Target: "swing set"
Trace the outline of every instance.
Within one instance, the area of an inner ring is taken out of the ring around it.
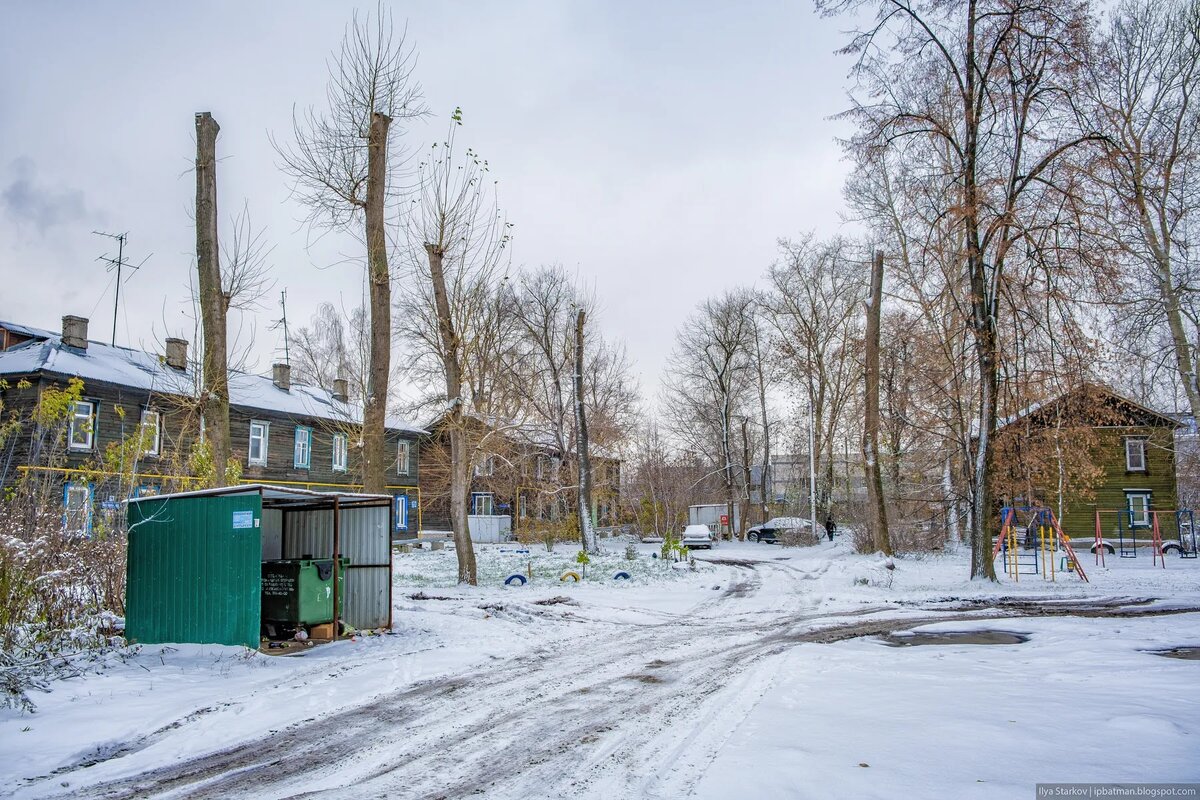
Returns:
[[[1002,527],[994,547],[993,559],[1002,554],[1005,573],[1015,581],[1019,581],[1021,575],[1041,575],[1044,580],[1056,581],[1059,571],[1075,572],[1085,583],[1088,578],[1070,542],[1052,511],[1046,508],[1012,506],[1001,509]],[[1060,550],[1064,552],[1056,569],[1055,561]]]
[[[1152,564],[1157,565],[1161,558],[1161,567],[1166,568],[1165,556],[1169,552],[1176,552],[1183,559],[1193,559],[1198,557],[1198,541],[1193,510],[1189,509],[1166,511],[1120,509],[1113,511],[1096,510],[1093,549],[1097,564],[1105,566],[1105,554],[1113,554],[1121,558],[1137,558],[1139,547],[1149,546],[1152,554]],[[1104,539],[1102,527],[1102,514],[1115,514],[1115,521],[1112,540]],[[1164,542],[1163,519],[1174,521],[1174,536],[1169,532]]]

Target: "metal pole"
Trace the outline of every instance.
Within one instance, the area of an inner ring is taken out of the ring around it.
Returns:
[[[335,496],[333,503],[333,622],[333,640],[340,638],[340,580],[340,498]]]
[[[112,339],[111,343],[115,348],[115,339],[117,328],[117,322],[119,302],[119,296],[121,281],[121,275],[123,263],[123,245],[126,238],[124,232],[117,237],[118,243],[118,258],[116,262],[116,274]]]

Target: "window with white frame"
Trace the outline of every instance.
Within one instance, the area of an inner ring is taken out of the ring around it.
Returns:
[[[332,441],[332,470],[342,472],[347,471],[348,465],[348,438],[346,434],[342,433],[334,433]]]
[[[64,485],[64,513],[63,517],[65,531],[76,533],[87,533],[91,527],[93,503],[93,490],[91,484],[70,482]]]
[[[406,441],[399,441],[397,448],[397,474],[405,476],[411,474],[411,444]]]
[[[474,515],[493,515],[494,503],[494,495],[491,493],[471,493],[471,513]]]
[[[144,455],[159,456],[161,445],[161,412],[145,409],[141,411],[140,430],[143,442],[145,446]]]
[[[269,423],[264,421],[251,421],[249,434],[248,461],[250,465],[263,465],[267,464],[269,437]]]
[[[544,480],[546,476],[546,457],[540,454],[536,456],[535,465],[535,476],[537,480]]]
[[[1147,440],[1143,437],[1127,437],[1125,440],[1126,462],[1126,470],[1132,472],[1144,472],[1147,470],[1146,461],[1146,448]]]
[[[1151,491],[1125,491],[1126,501],[1131,527],[1148,527],[1151,523],[1150,513],[1151,509]]]
[[[481,477],[489,477],[494,474],[495,466],[495,458],[492,456],[488,456],[475,466],[474,475]]]
[[[81,400],[74,403],[69,423],[69,430],[68,445],[70,450],[85,451],[91,451],[94,445],[96,412],[96,404],[91,401]]]
[[[305,426],[298,426],[295,428],[294,441],[294,459],[293,463],[295,468],[304,469],[309,469],[311,462],[312,436],[312,429]]]

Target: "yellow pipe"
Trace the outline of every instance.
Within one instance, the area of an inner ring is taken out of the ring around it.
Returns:
[[[299,486],[309,489],[313,487],[327,487],[345,489],[362,489],[364,484],[356,484],[292,481],[284,481],[244,478],[239,481],[243,485],[258,484],[278,486]],[[66,475],[98,476],[104,477],[116,475],[109,471],[79,468],[44,467],[23,465],[16,468],[21,472],[45,472]],[[195,476],[169,475],[150,473],[139,473],[136,477],[140,479],[155,480],[170,480],[194,483],[201,480]],[[418,531],[422,524],[422,512],[419,486],[389,485],[384,489],[393,490],[400,489],[417,494]]]

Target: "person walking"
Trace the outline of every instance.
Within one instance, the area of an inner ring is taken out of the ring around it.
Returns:
[[[836,524],[831,514],[828,514],[825,521],[825,526],[828,538],[831,543],[834,539],[834,535],[836,530]]]

